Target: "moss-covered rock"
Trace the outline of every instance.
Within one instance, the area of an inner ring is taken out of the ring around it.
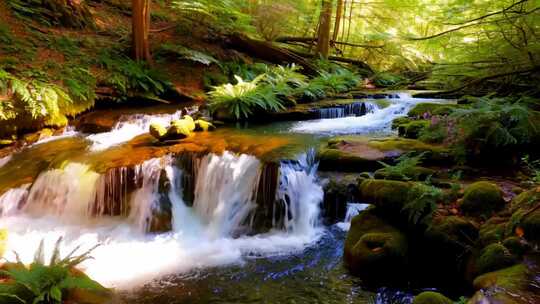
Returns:
[[[194,122],[195,124],[195,131],[201,132],[200,131],[204,132],[216,130],[216,127],[211,123],[201,119],[199,119]]]
[[[152,123],[149,128],[149,133],[155,138],[159,140],[162,140],[165,136],[167,133],[167,129],[162,125],[158,123]]]
[[[447,216],[443,217],[438,217],[434,218],[430,227],[425,232],[425,239],[434,245],[443,250],[450,247],[452,248],[456,246],[464,250],[467,250],[463,246],[477,240],[479,234],[478,229],[473,223],[465,218],[458,216]]]
[[[413,304],[451,304],[454,302],[453,301],[441,294],[437,292],[429,291],[425,291],[414,297]]]
[[[540,187],[539,187],[529,190],[530,191],[525,191],[519,194],[513,198],[510,204],[510,207],[512,211],[516,211],[519,209],[526,209],[531,208],[535,206],[540,203]]]
[[[326,224],[332,224],[341,221],[345,218],[347,210],[347,205],[349,202],[358,201],[358,183],[359,175],[348,173],[333,173],[326,176],[322,172],[322,176],[327,181],[324,185],[323,189],[324,191],[324,196],[322,208],[322,214]]]
[[[374,176],[377,179],[400,180],[402,181],[409,180],[425,181],[429,176],[433,176],[437,171],[424,167],[417,166],[411,167],[406,170],[401,174],[397,174],[389,171],[388,169],[384,168],[375,171]]]
[[[419,138],[420,134],[422,131],[430,126],[431,122],[427,120],[416,120],[406,123],[400,124],[397,129],[398,129],[398,135],[406,138],[415,139]]]
[[[514,255],[518,256],[522,256],[523,255],[531,249],[531,246],[525,241],[519,237],[515,236],[512,236],[505,239],[502,244]]]
[[[481,246],[486,246],[490,244],[499,242],[503,240],[506,232],[506,224],[508,220],[504,218],[498,217],[494,217],[486,221],[480,228],[479,239]]]
[[[458,105],[447,104],[431,103],[419,103],[412,108],[408,113],[408,117],[422,117],[426,114],[430,116],[433,115],[447,115],[453,112]]]
[[[172,121],[170,126],[167,131],[165,138],[170,139],[183,139],[189,137],[191,134],[191,122],[184,120],[175,120],[173,121]]]
[[[539,299],[537,294],[533,291],[529,290],[529,285],[531,281],[528,268],[523,264],[518,264],[514,266],[487,273],[477,277],[473,282],[473,286],[475,290],[479,290],[468,303],[497,303],[514,304],[537,303]]]
[[[482,181],[474,183],[466,188],[463,199],[460,205],[462,212],[467,215],[476,216],[483,216],[488,217],[495,212],[503,208],[505,203],[501,189],[496,185],[492,183]]]
[[[372,204],[376,206],[378,211],[385,213],[388,212],[393,214],[400,213],[404,205],[407,201],[408,195],[412,185],[411,183],[398,181],[384,180],[369,179],[364,181],[359,185],[360,193],[360,201]]]
[[[523,229],[524,237],[528,240],[536,242],[540,242],[540,209],[536,209],[535,211],[531,212],[527,212],[524,216],[519,226]]]
[[[479,274],[490,272],[510,266],[515,264],[516,260],[515,256],[503,245],[498,243],[494,243],[489,245],[482,250],[479,256],[476,261],[476,268]]]
[[[367,281],[379,284],[382,283],[391,283],[400,280],[405,271],[407,260],[408,245],[405,235],[378,217],[368,210],[363,212],[352,220],[350,229],[347,235],[344,248],[344,259],[346,267],[354,274],[358,275]],[[390,273],[394,275],[387,275]]]

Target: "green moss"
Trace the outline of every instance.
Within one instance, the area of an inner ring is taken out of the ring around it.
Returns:
[[[420,137],[421,132],[429,127],[430,127],[431,122],[427,120],[415,120],[410,122],[402,124],[398,126],[398,134],[403,137],[412,139],[416,139]]]
[[[417,166],[408,168],[401,174],[397,174],[390,172],[387,168],[383,168],[376,171],[374,177],[377,179],[402,180],[403,181],[407,180],[411,180],[424,181],[430,176],[434,175],[436,173],[434,170],[424,167]]]
[[[484,216],[488,217],[495,212],[503,208],[505,203],[503,198],[501,189],[497,185],[483,181],[474,183],[465,189],[463,200],[460,206],[463,213],[467,215],[478,216]]]
[[[392,122],[392,129],[398,129],[399,126],[410,123],[410,122],[414,121],[414,120],[408,117],[397,117],[399,118],[395,118]]]
[[[433,220],[431,226],[425,231],[425,236],[428,241],[438,247],[451,247],[464,245],[475,241],[478,237],[478,230],[473,223],[463,217],[457,216],[449,216],[445,217],[438,217]]]
[[[527,191],[521,193],[513,198],[511,202],[511,211],[515,211],[521,208],[530,208],[534,206],[538,203],[540,203],[540,192],[538,192],[536,188],[531,190]]]
[[[427,292],[423,292],[418,295],[414,297],[413,304],[451,304],[454,302],[453,301],[441,294],[436,292],[430,291],[425,291]]]
[[[359,171],[361,170],[381,168],[381,165],[377,163],[377,159],[372,159],[364,157],[336,149],[330,148],[323,148],[318,151],[318,158],[320,162],[320,170],[331,170],[333,171],[338,170],[348,172]]]
[[[390,281],[395,279],[399,276],[387,276],[388,272],[397,273],[403,273],[407,258],[407,241],[405,235],[376,216],[369,210],[364,212],[352,219],[351,228],[347,235],[344,250],[344,260],[347,267],[352,273],[359,275],[367,280],[376,281],[384,280],[385,281]]]
[[[524,216],[520,226],[523,228],[524,236],[527,240],[539,242],[537,241],[540,241],[540,209],[537,209],[537,210],[531,213]]]
[[[479,240],[482,246],[486,246],[490,244],[495,243],[502,241],[505,235],[506,227],[507,220],[502,218],[497,217],[493,217],[487,221],[481,226],[479,234]]]
[[[521,290],[526,289],[529,281],[527,278],[528,277],[527,268],[524,264],[518,264],[511,267],[506,268],[484,274],[479,276],[474,280],[473,285],[476,290],[485,289],[496,286],[510,290]]]
[[[167,134],[167,130],[165,127],[158,123],[152,123],[150,126],[149,133],[157,139],[160,140]]]
[[[448,115],[454,111],[457,105],[448,104],[428,103],[420,103],[411,109],[408,114],[409,117],[421,117],[425,114],[436,115]]]
[[[377,180],[371,179],[369,180],[364,180],[360,185],[360,200],[364,202],[374,204],[377,208],[383,212],[400,213],[407,201],[409,191],[413,184],[407,182],[384,180]]]
[[[476,262],[476,268],[479,274],[490,272],[510,266],[514,264],[516,260],[509,250],[501,244],[496,243],[486,246],[481,252]]]
[[[521,256],[531,249],[530,245],[526,242],[522,241],[523,240],[516,236],[512,236],[505,239],[502,244],[507,248],[508,248],[511,253],[518,256]]]

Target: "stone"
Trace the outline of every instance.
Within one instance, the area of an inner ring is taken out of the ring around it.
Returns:
[[[505,204],[502,191],[497,185],[489,182],[482,181],[474,183],[466,188],[463,199],[460,205],[460,209],[465,215],[476,216],[481,216],[488,217],[497,211],[501,210]]]
[[[453,301],[441,294],[437,292],[429,291],[425,291],[414,297],[413,304],[453,304]]]
[[[149,128],[149,133],[155,138],[159,140],[162,140],[165,136],[167,134],[167,130],[165,127],[158,123],[152,123]]]
[[[515,264],[516,259],[504,245],[498,243],[494,243],[486,247],[481,251],[479,256],[476,261],[476,269],[479,274],[490,272],[504,268]]]

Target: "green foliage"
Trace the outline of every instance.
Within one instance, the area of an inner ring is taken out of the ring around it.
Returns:
[[[58,0],[8,0],[7,2],[9,6],[18,17],[28,22],[35,21],[47,26],[64,26],[76,28],[84,28],[88,26],[94,26],[93,17],[85,1],[69,2]]]
[[[6,270],[0,271],[1,274],[10,278],[15,282],[12,284],[0,284],[0,299],[10,299],[16,303],[31,303],[35,304],[46,303],[62,303],[63,296],[68,290],[76,288],[86,289],[92,291],[101,292],[105,290],[101,285],[84,275],[72,271],[72,269],[81,263],[90,258],[89,254],[97,247],[94,247],[80,255],[74,255],[79,248],[79,246],[64,258],[60,258],[60,245],[62,238],[59,238],[56,242],[52,256],[47,266],[44,257],[44,244],[42,240],[35,254],[34,261],[27,267],[19,260],[14,264],[9,265]]]
[[[249,14],[245,13],[248,7],[248,3],[245,1],[221,0],[200,0],[192,1],[174,0],[171,6],[183,14],[191,17],[195,16],[199,20],[203,20],[208,19],[215,28],[227,32],[233,32],[237,31],[242,32],[254,32],[254,29],[251,23],[251,17]]]
[[[411,172],[416,172],[415,168],[421,165],[423,159],[425,155],[425,152],[415,156],[411,156],[410,154],[404,154],[398,158],[398,163],[394,165],[390,165],[381,161],[378,162],[384,166],[385,173],[391,176],[400,176],[404,180],[411,180],[414,176],[410,176]]]
[[[404,80],[401,76],[388,72],[381,72],[374,75],[371,80],[377,87],[390,87],[395,86],[403,82]]]
[[[408,214],[409,223],[414,224],[422,223],[426,224],[431,223],[433,213],[437,208],[437,203],[441,201],[443,197],[443,191],[433,186],[422,183],[415,183],[409,192],[407,202],[404,206],[402,211]]]
[[[153,97],[161,95],[172,85],[163,77],[162,73],[149,67],[145,62],[137,62],[113,50],[107,50],[98,55],[97,64],[108,71],[103,79],[99,79],[104,85],[112,87],[116,92],[118,96],[117,100],[123,100],[130,97],[137,96],[146,96]]]
[[[209,93],[210,97],[210,101],[209,105],[212,112],[222,109],[233,115],[238,119],[247,118],[256,110],[271,111],[277,111],[284,108],[282,101],[278,98],[270,85],[261,84],[267,74],[262,74],[251,81],[244,81],[241,77],[237,76],[237,84],[234,85],[229,83],[216,87]]]
[[[242,62],[233,61],[231,62],[226,62],[219,64],[220,68],[222,69],[223,73],[229,77],[229,82],[233,82],[235,80],[235,76],[238,76],[245,80],[249,81],[254,79],[259,75],[268,71],[268,67],[266,64],[262,63],[247,64]]]
[[[526,170],[530,173],[532,181],[536,183],[540,183],[540,159],[532,160],[530,159],[529,155],[526,155],[522,157],[522,162]]]

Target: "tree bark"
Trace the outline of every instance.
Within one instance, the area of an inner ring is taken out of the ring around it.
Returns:
[[[329,54],[330,46],[330,34],[332,14],[332,0],[323,0],[322,4],[322,8],[320,18],[318,34],[317,47],[318,52],[323,58],[327,58]]]
[[[342,16],[343,14],[344,4],[344,0],[339,0],[337,1],[336,16],[334,26],[333,36],[332,41],[337,41],[338,36],[339,34]]]
[[[132,26],[133,58],[138,61],[145,61],[152,62],[149,43],[150,13],[150,0],[132,0]]]

